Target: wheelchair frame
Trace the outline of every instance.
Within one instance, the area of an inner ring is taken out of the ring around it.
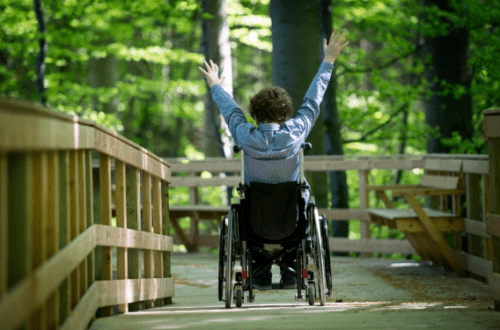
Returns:
[[[219,301],[225,301],[226,308],[230,308],[233,301],[237,307],[241,307],[244,301],[244,292],[248,290],[248,302],[255,302],[253,283],[253,278],[276,264],[290,274],[297,278],[296,300],[307,299],[309,305],[314,305],[318,293],[321,307],[325,305],[326,295],[332,298],[332,282],[327,222],[324,215],[320,218],[313,196],[306,207],[306,223],[298,224],[300,239],[290,242],[296,245],[289,245],[287,241],[279,240],[267,243],[280,245],[281,249],[276,252],[272,252],[247,242],[243,222],[243,204],[249,187],[245,185],[244,153],[241,147],[235,145],[234,149],[235,153],[241,151],[241,179],[238,189],[241,198],[236,203],[232,203],[228,217],[222,217],[220,232],[219,263],[218,294]],[[308,150],[312,148],[311,143],[306,143],[301,146],[300,153],[300,190],[302,201],[306,188],[304,174],[304,149]],[[254,270],[252,266],[252,253],[259,253],[270,261]],[[289,253],[296,253],[296,268],[294,269],[283,263],[281,259]],[[316,277],[312,270],[308,270],[308,265],[310,258],[314,262]],[[241,272],[234,272],[234,266],[238,259],[241,266]],[[305,229],[309,227],[309,237]],[[316,288],[315,277],[318,283]],[[305,289],[305,295],[301,291]]]

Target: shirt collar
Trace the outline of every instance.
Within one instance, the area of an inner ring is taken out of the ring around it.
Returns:
[[[280,129],[280,125],[275,123],[272,123],[268,124],[260,124],[258,127],[259,130],[263,131],[274,130],[278,130]]]

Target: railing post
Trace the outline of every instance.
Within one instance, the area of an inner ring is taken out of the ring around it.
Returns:
[[[85,151],[85,163],[86,187],[86,217],[87,215],[86,224],[86,228],[89,228],[94,225],[94,198],[93,194],[94,188],[93,180],[92,159],[92,150],[89,149]],[[95,279],[95,251],[93,250],[89,255],[87,259],[87,289],[94,283]]]
[[[100,186],[101,208],[101,225],[111,226],[111,160],[109,156],[103,153],[100,153]],[[102,281],[112,280],[112,260],[111,247],[107,246],[103,246],[101,259],[102,269]],[[107,306],[102,308],[103,316],[112,316],[112,306]]]
[[[162,220],[162,235],[170,236],[170,224],[169,201],[169,190],[168,183],[162,180],[161,185],[161,197],[162,217],[161,222]],[[163,252],[163,277],[167,278],[171,277],[171,252]],[[164,298],[164,304],[167,305],[172,303],[172,298]]]
[[[144,172],[142,174],[142,198],[143,220],[143,226],[142,230],[150,233],[152,230],[152,215],[151,208],[152,204],[151,195],[151,174]],[[153,278],[153,251],[145,248],[144,252],[144,268],[145,278]],[[146,308],[150,308],[154,307],[154,300],[146,300]]]
[[[161,179],[155,176],[153,178],[153,187],[152,191],[153,197],[153,225],[154,233],[162,235],[162,215],[161,184]],[[155,278],[163,278],[163,253],[160,251],[155,251],[154,253],[155,261],[154,259]],[[161,299],[156,299],[156,306],[163,306],[163,300]]]
[[[32,195],[31,194],[32,187],[31,166],[31,156],[27,153],[16,153],[7,155],[8,188],[7,209],[7,218],[17,220],[8,222],[8,237],[13,239],[8,240],[8,246],[7,251],[9,263],[7,269],[7,289],[10,290],[29,275],[31,262],[31,211],[30,207]],[[28,329],[26,323],[21,329]]]
[[[466,193],[466,217],[471,220],[484,221],[482,217],[481,194],[481,186],[480,188],[481,175],[479,174],[467,173],[465,177]],[[484,242],[483,237],[471,234],[468,234],[468,253],[478,257],[483,257],[484,247]]]
[[[73,241],[78,235],[79,230],[78,229],[79,222],[78,218],[79,214],[78,209],[78,177],[77,179],[78,172],[77,151],[73,150],[69,152],[69,193],[70,223],[69,229],[70,233],[70,241]],[[71,273],[70,278],[71,300],[71,310],[74,309],[79,301],[80,295],[79,277],[79,272],[78,268]]]
[[[59,169],[59,157],[57,151],[50,151],[47,156],[48,175],[47,176],[48,181],[47,194],[48,221],[47,226],[47,260],[57,253],[59,249]],[[59,323],[58,306],[59,301],[58,296],[58,291],[55,291],[49,298],[46,305],[47,311],[47,324],[49,329],[57,329]]]
[[[87,214],[86,199],[87,195],[86,191],[89,189],[86,185],[87,181],[86,178],[85,163],[85,150],[78,150],[77,153],[78,179],[78,214],[79,212],[78,221],[78,236],[85,231],[87,223]],[[79,300],[81,299],[87,290],[87,257],[81,263],[79,267]]]
[[[4,294],[6,294],[7,290],[7,276],[8,265],[7,261],[8,235],[8,188],[7,190],[8,183],[7,160],[7,154],[0,151],[0,269],[2,269],[2,272],[0,272],[0,299],[2,299]]]
[[[126,167],[125,163],[117,159],[115,161],[115,179],[116,193],[115,191],[116,199],[116,225],[120,228],[127,228],[127,211],[126,207],[127,203],[126,196]],[[127,265],[127,257],[128,249],[117,247],[117,280],[123,280],[128,278]],[[118,307],[118,313],[128,313],[128,304],[120,304]],[[125,293],[123,293],[124,297]]]
[[[193,214],[190,220],[190,237],[193,249],[188,252],[199,252],[199,232],[198,223],[199,217],[197,212],[193,212]],[[198,187],[190,187],[189,189],[190,201],[190,205],[198,205],[199,201]],[[201,173],[197,173],[190,175],[192,176],[199,177]]]
[[[360,209],[367,209],[369,205],[369,196],[366,190],[368,183],[368,178],[369,170],[365,169],[358,170],[359,178],[359,191]],[[371,237],[370,226],[370,220],[360,221],[360,229],[361,239],[367,239]],[[369,253],[362,253],[361,256],[364,257],[369,257],[372,255]]]
[[[69,204],[70,200],[69,195],[69,151],[61,151],[58,156],[59,158],[59,248],[62,249],[70,243],[70,227],[69,223],[70,217],[70,209]],[[66,278],[61,284],[59,288],[59,324],[63,323],[70,314],[71,306],[71,291],[69,278]]]
[[[46,236],[48,219],[47,214],[47,156],[46,152],[34,152],[32,155],[32,178],[33,186],[31,192],[32,207],[31,216],[31,267],[31,272],[33,272],[45,262],[47,249],[46,250],[47,240]],[[46,329],[47,315],[47,308],[41,307],[34,312],[30,318],[30,327],[43,330]]]
[[[126,194],[127,216],[127,228],[129,229],[140,230],[140,179],[140,171],[134,167],[126,166]],[[141,279],[141,263],[139,249],[127,249],[128,261],[128,268],[127,270],[129,279]],[[141,309],[142,303],[140,302],[129,303],[129,311],[137,311]]]

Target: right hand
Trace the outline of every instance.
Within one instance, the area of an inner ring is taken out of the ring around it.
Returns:
[[[207,69],[207,71],[203,70],[200,66],[199,70],[204,74],[208,84],[209,88],[211,88],[216,84],[222,84],[224,77],[220,78],[219,79],[218,72],[218,65],[214,64],[212,60],[210,60],[210,64],[208,64],[205,60],[205,65]]]
[[[340,53],[349,43],[349,41],[345,42],[348,36],[347,34],[341,41],[339,41],[343,33],[343,30],[341,30],[337,38],[335,39],[336,30],[334,30],[330,37],[330,42],[328,45],[325,37],[323,44],[324,58],[323,62],[328,62],[331,64],[333,64],[340,54]]]

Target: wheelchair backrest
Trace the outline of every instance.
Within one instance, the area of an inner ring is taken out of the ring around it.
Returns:
[[[300,239],[301,235],[298,229],[303,228],[304,208],[300,193],[299,184],[296,182],[287,182],[274,184],[251,182],[245,198],[244,207],[246,235],[249,239],[264,242],[277,242],[288,239]]]

